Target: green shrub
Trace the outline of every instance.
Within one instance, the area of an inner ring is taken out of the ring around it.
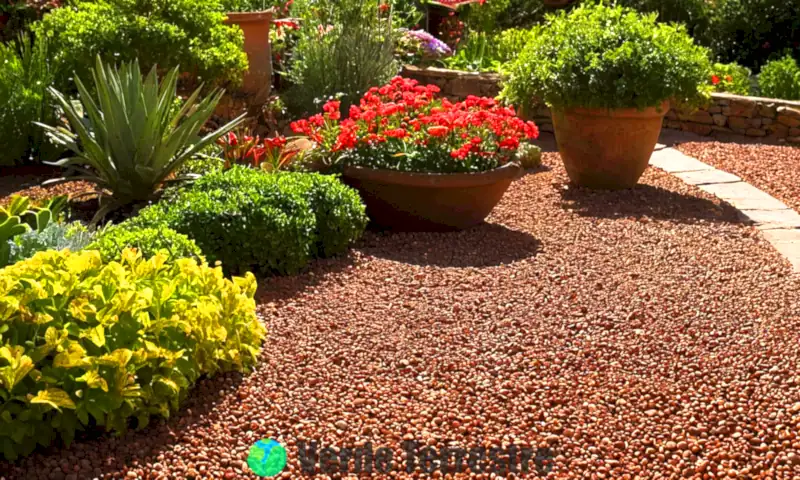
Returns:
[[[85,78],[93,66],[95,57],[99,54],[108,62],[125,62],[137,59],[146,70],[156,65],[163,70],[179,66],[191,78],[198,78],[207,83],[219,84],[229,82],[238,83],[247,67],[247,58],[243,51],[243,36],[240,30],[223,24],[224,16],[219,0],[98,0],[76,2],[74,7],[55,9],[32,27],[38,37],[50,37],[54,62],[66,76],[77,75]]]
[[[236,165],[228,171],[209,174],[199,179],[189,188],[162,202],[142,210],[131,222],[139,226],[165,225],[192,238],[210,262],[220,261],[228,271],[242,271],[253,270],[263,273],[287,274],[296,272],[305,267],[313,256],[327,256],[339,253],[360,236],[366,224],[364,208],[356,192],[344,186],[334,178],[317,174],[289,173],[268,174]]]
[[[120,261],[125,250],[129,248],[134,248],[146,258],[150,258],[160,252],[167,256],[171,260],[183,258],[201,258],[202,253],[196,243],[185,235],[179,233],[167,227],[143,228],[132,225],[126,222],[119,225],[109,227],[102,231],[98,236],[86,249],[100,251],[103,262]]]
[[[256,318],[254,295],[257,283],[252,275],[227,281],[220,270],[185,258],[169,264],[162,255],[146,260],[127,250],[121,262],[103,263],[98,251],[73,252],[42,251],[32,258],[0,270],[0,448],[7,460],[31,453],[37,444],[47,446],[59,438],[69,445],[77,431],[103,425],[108,431],[123,432],[132,424],[139,429],[147,425],[151,415],[170,416],[199,377],[233,369],[246,370],[256,359],[266,331]]]
[[[58,250],[69,249],[74,252],[81,250],[92,241],[93,234],[84,226],[78,222],[68,224],[53,222],[41,230],[32,230],[15,237],[9,244],[9,265],[31,257],[36,253],[47,250]]]
[[[271,175],[257,174],[247,169],[235,168],[228,174],[209,176],[200,180],[193,186],[193,190],[211,192],[218,190],[233,190],[253,188],[263,191],[271,189],[273,184],[283,191],[297,192],[305,199],[315,218],[315,228],[314,232],[315,242],[312,246],[312,255],[322,257],[329,257],[345,252],[350,244],[361,236],[366,226],[365,210],[360,198],[354,191],[333,177],[319,174],[303,173],[294,173]]]
[[[395,75],[399,68],[394,59],[394,33],[392,27],[392,18],[379,14],[377,0],[354,0],[343,2],[336,0],[319,0],[306,7],[298,41],[286,76],[292,85],[286,97],[290,110],[298,115],[318,110],[319,103],[336,95],[341,98],[346,112],[350,104],[355,103],[371,86],[383,84]]]
[[[510,76],[502,95],[523,108],[533,104],[538,98],[557,108],[585,107],[592,108],[643,108],[659,106],[663,100],[670,100],[674,104],[700,104],[707,98],[710,70],[709,53],[705,48],[697,46],[682,26],[657,24],[654,14],[642,15],[630,9],[600,5],[582,5],[568,14],[564,13],[549,16],[547,24],[534,30],[528,45],[510,69]]]
[[[712,86],[716,92],[723,92],[741,95],[750,95],[751,85],[750,81],[751,71],[745,67],[734,63],[729,64],[715,63],[712,68],[712,74],[710,80]]]
[[[772,98],[791,100],[800,100],[800,67],[795,59],[787,55],[781,59],[768,62],[762,69],[759,76],[759,85],[762,96]]]
[[[53,84],[56,75],[48,60],[48,45],[46,39],[37,40],[34,44],[28,36],[21,36],[15,41],[0,44],[0,138],[3,138],[3,148],[0,154],[0,166],[8,166],[29,161],[51,161],[62,151],[46,140],[44,133],[33,122],[53,123],[56,119],[53,103],[47,92],[47,88]]]
[[[720,61],[727,62],[736,62],[755,70],[759,68],[769,60],[778,57],[788,50],[794,53],[795,58],[800,58],[800,3],[796,0],[715,0],[713,3],[710,27],[705,30],[705,43],[710,46]]]
[[[212,143],[220,136],[235,128],[243,119],[243,115],[216,130],[201,137],[199,133],[213,113],[223,93],[218,90],[200,101],[200,87],[177,110],[174,106],[177,90],[178,69],[171,69],[159,84],[155,66],[144,79],[137,61],[123,64],[120,69],[105,65],[98,56],[93,74],[96,95],[92,95],[79,78],[74,79],[84,105],[81,112],[63,93],[50,89],[63,110],[73,131],[46,125],[42,125],[52,140],[72,151],[75,155],[56,162],[59,166],[74,167],[80,176],[63,178],[55,181],[83,180],[95,184],[98,196],[108,201],[96,214],[95,221],[116,208],[150,200],[177,168]]]

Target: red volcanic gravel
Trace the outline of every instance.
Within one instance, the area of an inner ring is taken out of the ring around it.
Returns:
[[[337,448],[370,443],[391,448],[400,462],[403,440],[413,439],[438,448],[450,444],[469,448],[486,445],[549,447],[556,457],[549,478],[625,479],[684,478],[791,479],[800,476],[800,285],[785,261],[750,227],[739,223],[734,210],[674,178],[651,168],[638,189],[616,192],[593,192],[565,186],[565,175],[554,154],[544,159],[551,169],[528,175],[515,182],[486,225],[465,232],[428,234],[369,234],[348,257],[318,262],[308,274],[261,281],[260,312],[270,329],[258,369],[248,376],[230,375],[201,382],[177,416],[121,438],[82,439],[69,448],[40,452],[13,465],[0,463],[0,475],[8,479],[152,478],[256,479],[244,463],[249,447],[260,438],[274,438],[287,447],[289,463],[281,478],[303,478],[296,442],[316,440]],[[392,478],[446,478],[442,474],[407,473],[398,469]],[[447,478],[491,478],[464,472]]]
[[[690,142],[678,145],[677,148],[684,153],[719,169],[735,174],[747,182],[779,199],[795,210],[800,211],[800,147],[712,142]]]

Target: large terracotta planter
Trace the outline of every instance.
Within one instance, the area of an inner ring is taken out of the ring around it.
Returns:
[[[575,184],[592,188],[613,189],[629,188],[635,186],[647,167],[660,133],[664,116],[669,108],[668,102],[664,102],[660,107],[642,110],[632,109],[588,109],[578,108],[562,110],[556,108],[552,110],[553,125],[560,153],[571,181]]]
[[[269,35],[273,12],[269,10],[260,12],[228,12],[226,23],[237,25],[241,28],[244,34],[244,50],[248,58],[249,68],[243,79],[242,91],[255,97],[252,103],[263,103],[267,101],[271,90],[273,73],[271,48]]]
[[[511,163],[490,171],[477,173],[441,174],[413,173],[355,167],[345,167],[342,177],[343,181],[359,191],[367,207],[367,213],[373,223],[379,227],[402,231],[441,231],[465,229],[481,223],[485,219],[500,200],[512,181],[522,169],[515,163]]]

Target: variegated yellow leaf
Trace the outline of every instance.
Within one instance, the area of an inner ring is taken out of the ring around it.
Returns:
[[[90,388],[101,388],[104,392],[108,392],[108,385],[105,379],[101,377],[97,370],[90,370],[80,377],[76,378],[77,381],[81,381],[86,383]]]
[[[37,395],[30,400],[30,403],[35,404],[46,404],[60,411],[62,408],[75,409],[76,405],[67,392],[57,388],[49,388],[45,390],[39,391]]]

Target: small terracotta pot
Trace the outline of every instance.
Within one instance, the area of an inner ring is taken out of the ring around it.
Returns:
[[[402,231],[444,231],[465,229],[481,223],[485,219],[500,200],[512,181],[522,171],[517,163],[510,163],[490,171],[477,173],[437,174],[413,173],[357,167],[345,167],[342,178],[345,183],[359,191],[367,207],[367,213],[374,225],[384,228]]]
[[[270,94],[273,76],[271,47],[269,35],[273,12],[270,10],[259,12],[231,12],[226,14],[227,18],[225,23],[238,25],[244,33],[244,50],[248,58],[249,68],[243,79],[242,91],[255,96],[254,102],[266,102]]]
[[[669,108],[669,104],[666,100],[660,107],[642,110],[632,109],[590,109],[578,108],[562,110],[554,108],[552,117],[555,134],[560,154],[572,183],[592,188],[611,189],[629,188],[635,186],[647,167],[660,133],[663,119]]]

